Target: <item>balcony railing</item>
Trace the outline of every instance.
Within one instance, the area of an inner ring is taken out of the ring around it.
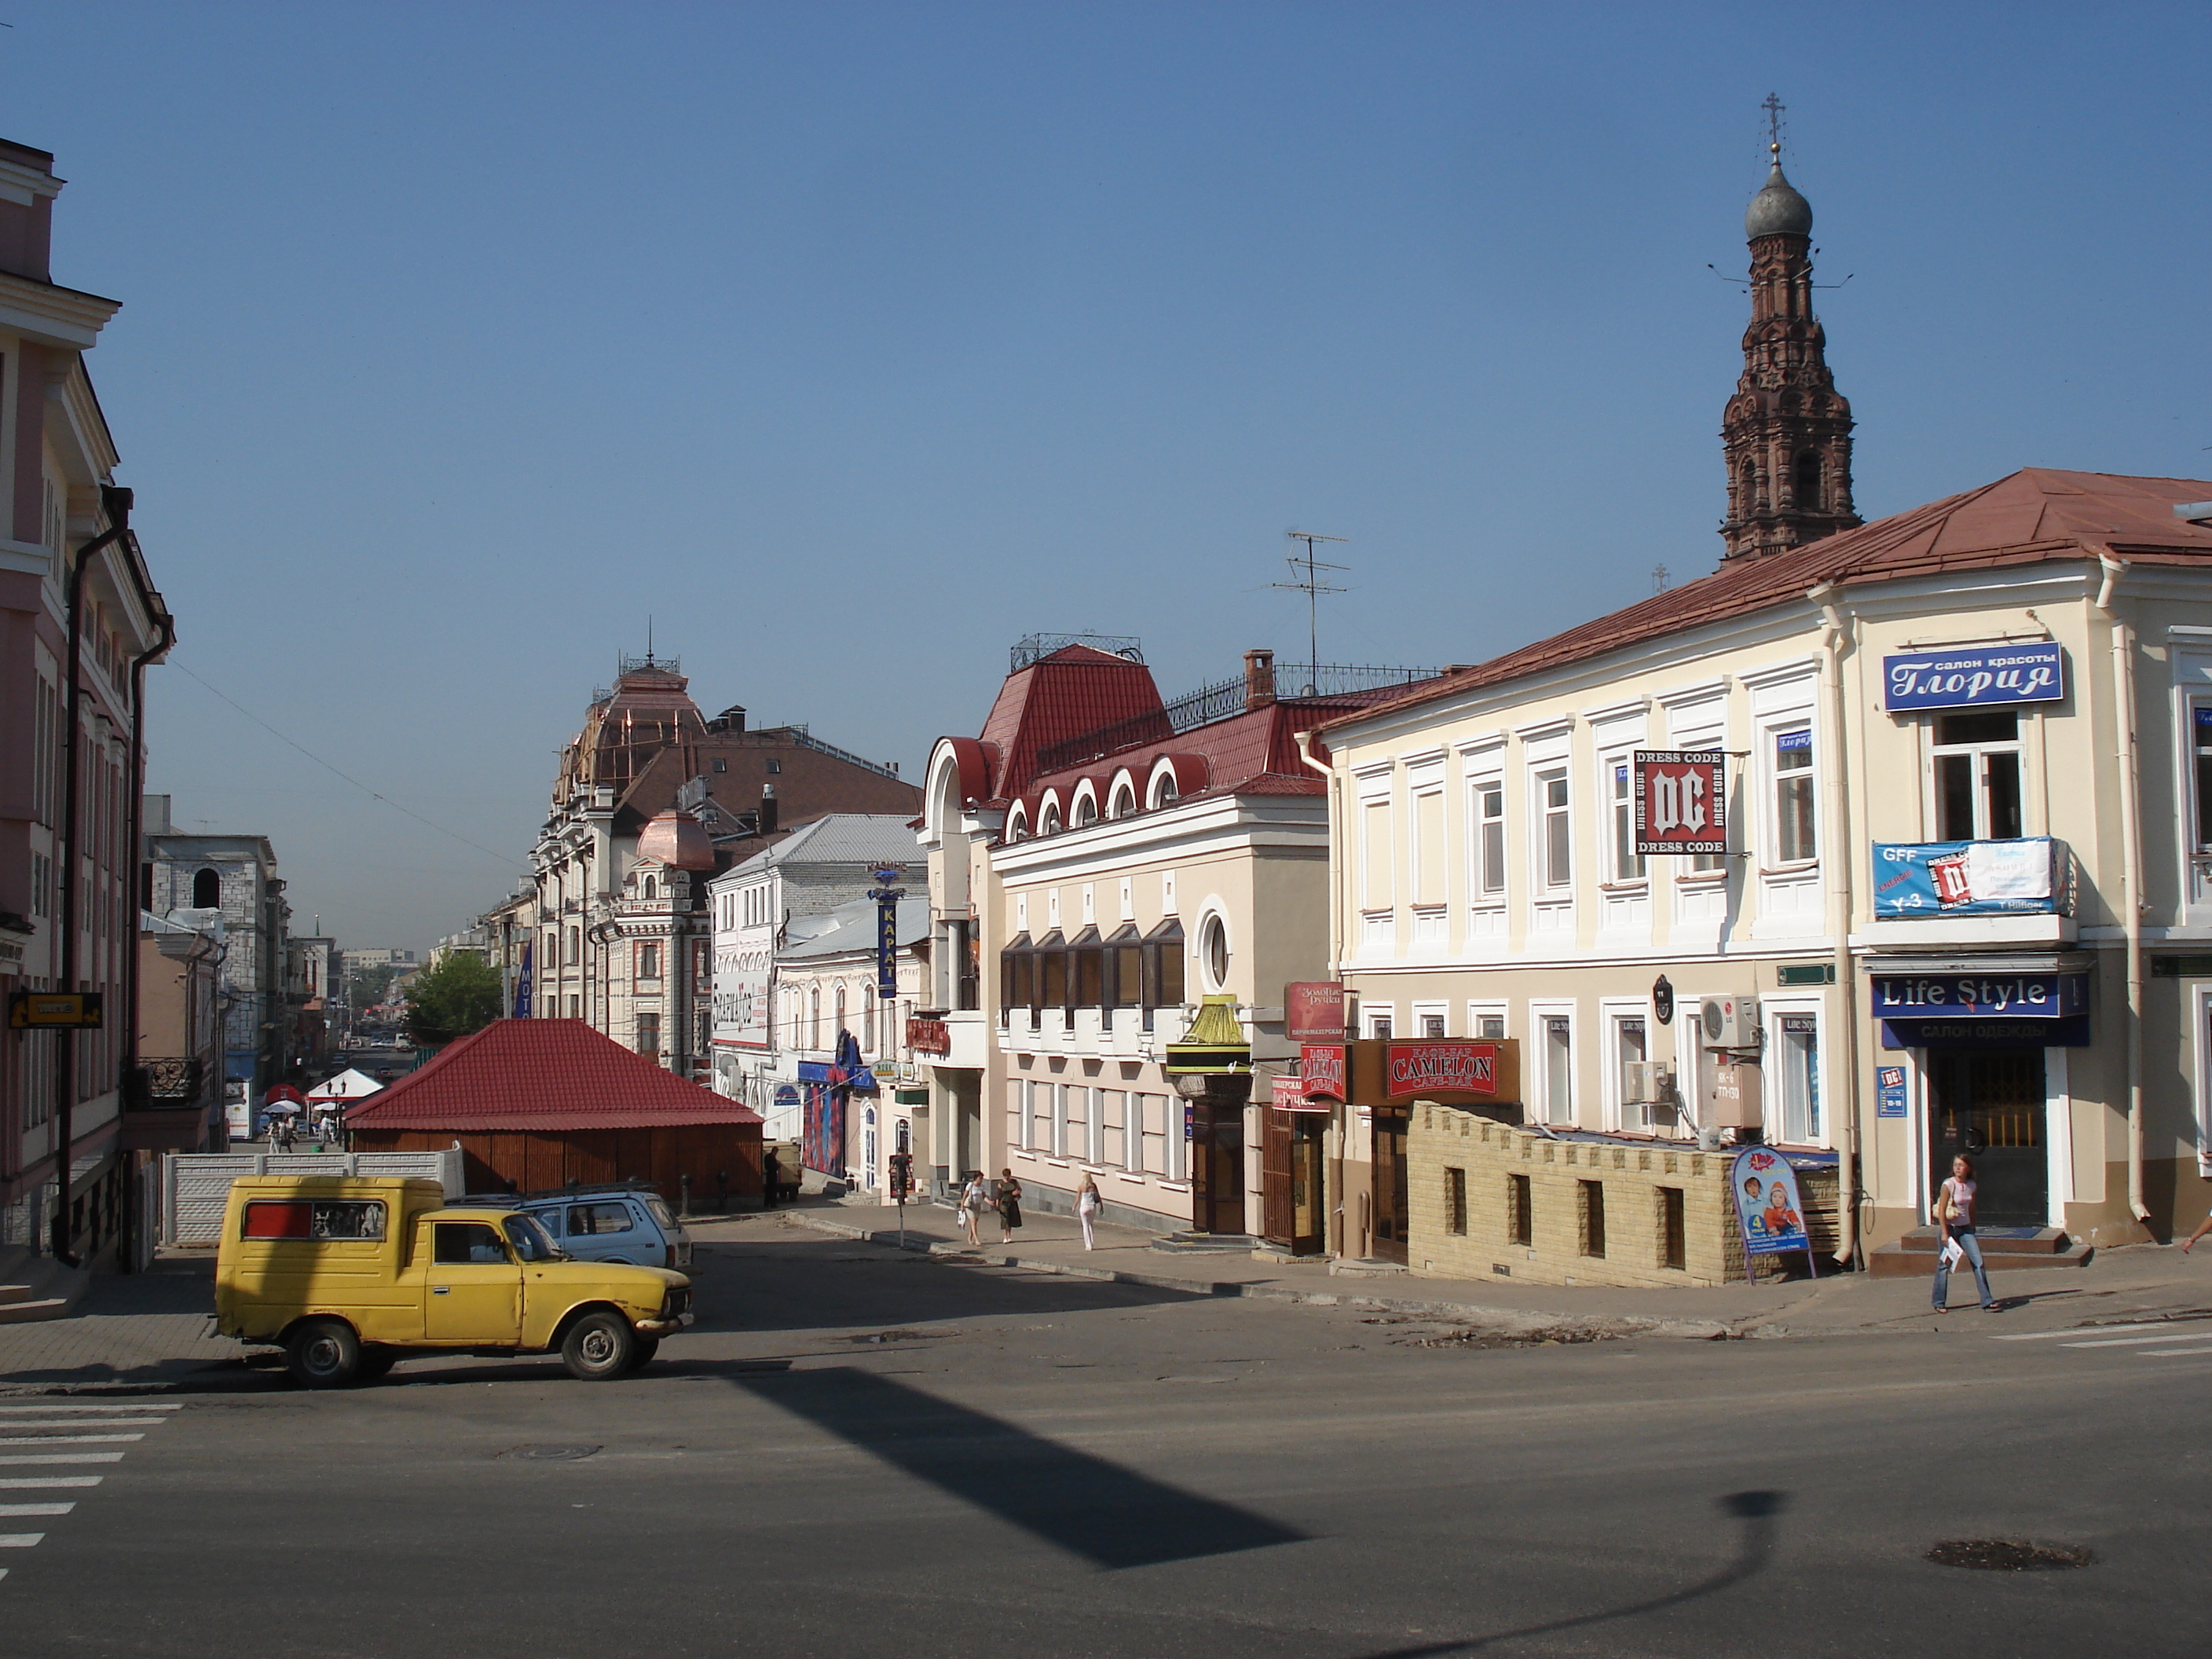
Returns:
[[[2078,876],[2068,843],[2050,836],[2014,839],[1911,843],[1875,843],[1872,849],[1874,907],[1877,919],[1902,920],[2007,915],[2074,915]]]
[[[173,1109],[192,1107],[200,1101],[205,1067],[199,1057],[142,1057],[128,1091],[136,1097],[128,1103],[132,1108],[141,1109]]]

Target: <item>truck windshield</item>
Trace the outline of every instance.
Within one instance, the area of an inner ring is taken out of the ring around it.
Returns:
[[[508,1239],[519,1258],[525,1262],[562,1259],[564,1254],[556,1247],[538,1224],[529,1217],[515,1214],[505,1218],[503,1224]]]

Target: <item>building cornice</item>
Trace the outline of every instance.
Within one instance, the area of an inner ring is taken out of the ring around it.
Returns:
[[[88,350],[94,345],[101,328],[120,310],[122,302],[6,272],[0,272],[0,325],[33,343],[67,350]]]

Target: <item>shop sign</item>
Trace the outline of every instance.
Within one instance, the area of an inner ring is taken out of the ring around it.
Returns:
[[[1285,988],[1285,1038],[1293,1042],[1340,1041],[1345,1034],[1345,997],[1342,984],[1334,981],[1289,982]]]
[[[1902,1066],[1877,1066],[1878,1102],[1877,1115],[1879,1118],[1905,1118],[1907,1115],[1906,1071]]]
[[[1450,1092],[1495,1097],[1498,1091],[1498,1045],[1487,1042],[1444,1042],[1431,1040],[1418,1043],[1389,1044],[1386,1052],[1386,1095],[1392,1099],[1425,1094]]]
[[[9,1026],[15,1030],[47,1028],[100,1029],[104,1022],[104,993],[17,992],[9,998]]]
[[[2004,840],[1898,844],[1876,842],[1873,848],[1875,911],[1878,919],[1997,914],[2057,914],[2059,845],[2049,836]]]
[[[1739,1153],[1732,1162],[1730,1180],[1747,1256],[1811,1249],[1794,1173],[1786,1159],[1771,1148],[1755,1146]]]
[[[1960,1018],[2018,1020],[2049,1020],[2081,1015],[2087,1011],[2087,975],[2084,974],[2012,974],[1875,975],[1872,982],[1872,1012],[1877,1018]]]
[[[2090,1018],[2085,1014],[2061,1018],[1893,1018],[1878,1021],[1881,1048],[1891,1050],[2045,1048],[2084,1048],[2091,1046]]]
[[[1725,798],[1725,753],[1718,750],[1677,751],[1635,750],[1632,754],[1632,781],[1636,854],[1639,856],[1726,854]]]
[[[1885,708],[1891,713],[1967,707],[1996,708],[2061,700],[2063,696],[2063,647],[2053,642],[1888,655],[1883,659]]]
[[[1327,1096],[1340,1100],[1346,1099],[1346,1050],[1342,1043],[1326,1044],[1308,1042],[1301,1046],[1299,1091],[1310,1098]]]
[[[914,1052],[939,1055],[950,1055],[951,1047],[949,1027],[945,1020],[931,1018],[910,1017],[906,1023],[906,1046]]]

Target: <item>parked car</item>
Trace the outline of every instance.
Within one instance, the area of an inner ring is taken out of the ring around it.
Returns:
[[[512,1206],[447,1204],[438,1181],[395,1176],[239,1176],[230,1188],[216,1262],[216,1304],[218,1330],[241,1341],[283,1346],[293,1379],[307,1388],[334,1388],[380,1376],[405,1353],[424,1352],[560,1352],[571,1374],[585,1381],[617,1378],[651,1361],[661,1338],[692,1322],[690,1280],[670,1267],[574,1260],[554,1243],[534,1217]]]
[[[692,1263],[692,1241],[656,1188],[645,1184],[617,1183],[522,1195],[516,1206],[536,1219],[561,1249],[580,1260],[686,1268]]]

